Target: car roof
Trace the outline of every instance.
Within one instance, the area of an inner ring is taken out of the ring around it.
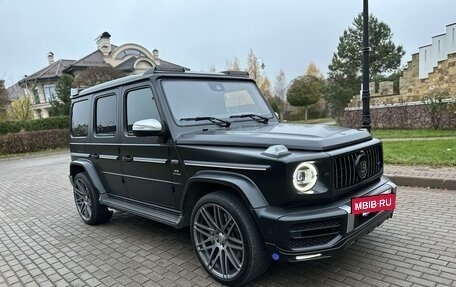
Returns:
[[[218,73],[214,73],[194,72],[182,70],[172,69],[160,70],[153,68],[140,74],[131,75],[113,80],[81,90],[75,89],[74,91],[72,88],[71,98],[75,98],[91,94],[102,91],[108,89],[128,84],[148,78],[160,76],[169,76],[192,77],[199,77],[203,76],[207,77],[226,78],[248,78],[248,73],[241,71],[223,71]]]

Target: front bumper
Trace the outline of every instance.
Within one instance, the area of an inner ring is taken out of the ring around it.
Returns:
[[[275,261],[296,262],[294,261],[310,260],[331,257],[338,253],[392,217],[394,211],[383,211],[374,213],[357,215],[351,214],[351,198],[374,195],[385,193],[396,193],[396,185],[383,176],[380,181],[342,199],[325,205],[287,209],[279,207],[266,207],[255,210],[257,222],[268,252]]]

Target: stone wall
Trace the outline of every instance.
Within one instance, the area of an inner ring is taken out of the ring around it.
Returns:
[[[434,105],[435,110],[432,110],[430,105],[420,102],[395,104],[379,107],[371,107],[372,128],[402,129],[423,128],[456,128],[456,102],[449,101],[441,104]],[[341,119],[341,125],[346,127],[357,128],[361,127],[362,119],[362,109],[347,109]]]
[[[375,94],[374,83],[370,83],[369,87],[371,94],[371,106],[381,106],[396,103],[420,101],[436,93],[444,93],[450,96],[456,96],[456,53],[449,54],[447,60],[439,61],[437,67],[434,68],[433,72],[429,73],[428,78],[424,79],[419,79],[419,54],[417,53],[412,55],[412,60],[408,62],[407,66],[404,70],[403,75],[400,79],[399,84],[400,93],[394,96],[392,92],[392,82],[381,82],[379,92]],[[355,95],[349,104],[347,108],[355,108],[361,106],[361,100],[359,95]]]
[[[452,96],[456,95],[456,53],[448,54],[448,60],[439,61],[437,67],[434,67],[433,72],[428,74],[428,78],[420,80],[418,75],[419,71],[418,53],[413,55],[411,63],[409,62],[408,66],[404,71],[403,76],[400,80],[400,94],[405,96],[409,99],[414,100],[419,100],[437,90],[445,90]]]

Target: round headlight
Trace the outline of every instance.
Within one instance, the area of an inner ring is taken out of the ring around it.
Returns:
[[[295,170],[293,176],[293,184],[297,191],[301,193],[305,193],[310,190],[314,187],[317,181],[318,177],[318,172],[316,167],[311,163],[307,162],[302,162],[304,163],[299,164]]]

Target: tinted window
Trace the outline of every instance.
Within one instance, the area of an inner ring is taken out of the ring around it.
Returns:
[[[127,93],[126,99],[127,117],[127,131],[131,132],[133,124],[137,121],[147,119],[155,119],[160,121],[160,117],[157,108],[152,92],[149,88],[144,88],[142,89],[134,90]]]
[[[96,117],[95,115],[96,123],[96,132],[99,134],[114,134],[116,131],[116,96],[115,95],[111,96],[103,97],[97,99],[96,104]]]
[[[90,108],[89,103],[87,100],[83,101],[82,101],[74,103],[72,107],[72,119],[71,130],[72,136],[77,137],[84,137],[88,135],[88,127],[90,115]]]

